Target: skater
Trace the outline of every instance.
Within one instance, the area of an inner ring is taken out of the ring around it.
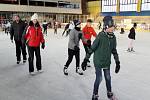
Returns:
[[[125,33],[124,28],[121,28],[121,30],[120,34],[124,34]]]
[[[81,22],[78,20],[74,20],[75,28],[74,29],[70,31],[69,36],[68,51],[68,59],[65,65],[64,66],[64,70],[63,68],[64,74],[64,75],[68,75],[68,71],[67,71],[70,64],[72,61],[74,55],[76,59],[76,73],[80,74],[78,75],[83,75],[83,73],[81,69],[80,68],[80,52],[79,43],[80,39],[83,39],[83,37],[81,29]]]
[[[137,28],[137,24],[135,22],[133,26],[130,30],[130,32],[128,36],[129,40],[129,43],[127,51],[130,52],[135,52],[133,48],[133,43],[135,39],[135,34],[136,36],[135,29]]]
[[[45,19],[42,26],[43,26],[43,35],[44,33],[47,37],[47,31],[48,23],[46,21]]]
[[[89,19],[88,18],[86,26],[82,29],[82,31],[84,35],[84,38],[88,41],[86,42],[83,41],[83,45],[85,50],[86,55],[88,52],[88,47],[92,46],[91,45],[91,38],[92,36],[96,37],[97,35],[92,26],[91,27],[92,21],[93,20]],[[90,67],[91,67],[89,59],[88,62],[87,66]]]
[[[36,60],[36,67],[38,72],[42,72],[41,58],[40,51],[40,43],[42,44],[41,47],[43,50],[45,47],[45,42],[42,32],[42,28],[41,28],[39,23],[38,20],[38,15],[35,13],[31,18],[31,20],[29,24],[29,26],[26,33],[25,37],[24,37],[26,40],[27,45],[28,49],[29,59],[28,57],[29,65],[29,73],[32,75],[36,74],[34,72],[34,63],[33,65],[34,61],[34,54],[35,52]]]
[[[69,30],[69,27],[70,23],[66,24],[64,31],[63,30],[62,37],[65,33],[66,31],[66,37],[67,37],[69,33],[68,34]]]
[[[8,33],[10,33],[10,29],[11,25],[9,21],[8,21],[6,25],[5,26],[5,32],[8,36]]]
[[[107,92],[107,96],[110,100],[114,100],[115,97],[112,91],[111,82],[110,70],[111,58],[111,54],[113,54],[116,64],[115,72],[118,73],[120,69],[120,63],[119,58],[117,53],[116,44],[116,38],[113,32],[114,30],[114,22],[111,16],[105,16],[103,20],[104,24],[104,28],[103,29],[98,35],[94,41],[91,47],[90,49],[89,47],[89,51],[84,60],[82,64],[82,67],[83,71],[86,70],[86,66],[88,61],[88,59],[92,53],[94,53],[94,57],[93,59],[96,72],[96,78],[94,83],[94,87],[93,91],[92,100],[98,100],[98,92],[99,86],[102,80],[102,70],[104,73],[104,75],[106,83]]]
[[[14,15],[14,20],[15,20],[12,24],[10,30],[10,38],[12,43],[13,43],[13,39],[14,39],[16,47],[16,54],[17,60],[17,64],[19,64],[21,60],[21,53],[22,51],[23,59],[23,63],[25,63],[27,59],[26,56],[26,46],[23,46],[22,40],[21,42],[23,32],[26,26],[24,22],[20,19],[19,15]]]
[[[57,31],[58,25],[57,21],[54,20],[53,24],[54,26],[54,34],[57,34]]]
[[[99,30],[102,29],[101,26],[101,22],[99,20],[98,27]]]

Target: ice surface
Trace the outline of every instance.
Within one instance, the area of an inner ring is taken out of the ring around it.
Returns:
[[[58,35],[54,35],[52,30],[48,30],[48,36],[45,36],[46,42],[46,46],[45,50],[41,50],[42,62],[44,73],[39,74],[34,76],[30,76],[28,72],[28,63],[24,64],[21,62],[20,66],[16,64],[15,49],[15,44],[10,41],[9,37],[2,32],[0,32],[0,100],[91,100],[93,85],[95,78],[95,72],[94,67],[92,63],[92,68],[89,68],[85,71],[83,76],[79,76],[79,75],[75,73],[75,61],[74,59],[69,68],[69,75],[64,77],[63,72],[63,67],[67,59],[67,52],[68,38],[61,36],[63,29],[58,29]],[[150,37],[150,33],[137,33],[135,44],[135,53],[130,53],[126,52],[128,41],[127,36],[128,32],[125,34],[119,34],[119,32],[116,32],[117,39],[118,43],[118,51],[120,58],[121,65],[121,69],[119,74],[114,73],[115,64],[112,59],[111,71],[112,77],[112,85],[113,91],[119,100],[149,100],[150,96]],[[107,100],[106,93],[105,82],[104,79],[100,86],[99,91],[100,100]],[[82,43],[81,46],[81,63],[85,55]],[[90,61],[92,62],[92,57]]]

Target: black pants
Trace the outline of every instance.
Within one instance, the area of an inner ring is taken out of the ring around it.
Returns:
[[[47,35],[47,29],[45,27],[43,33]]]
[[[16,41],[15,39],[16,49],[16,53],[17,61],[21,61],[21,53],[22,51],[23,59],[24,60],[26,60],[26,54],[27,56],[26,50],[26,46],[24,45],[23,44],[21,41]]]
[[[88,52],[89,53],[88,47],[89,48],[91,47],[86,44],[83,44],[85,50],[86,56]],[[91,62],[89,60],[88,58],[88,62]]]
[[[34,63],[33,65],[34,61],[34,54],[35,52],[36,60],[36,66],[37,70],[41,70],[41,58],[40,51],[40,47],[29,47],[28,45],[28,49],[29,59],[28,57],[29,65],[29,72],[34,72]]]
[[[57,28],[54,28],[54,34],[57,34]]]
[[[71,49],[68,49],[68,59],[65,65],[67,67],[67,69],[72,61],[74,55],[76,59],[76,67],[79,67],[80,61],[80,50],[76,51]]]

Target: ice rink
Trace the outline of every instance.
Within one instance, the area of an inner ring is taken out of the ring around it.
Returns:
[[[34,76],[30,76],[28,70],[28,62],[25,64],[22,63],[18,65],[16,64],[15,47],[15,43],[11,43],[9,35],[8,37],[4,32],[0,32],[0,100],[91,100],[91,99],[95,77],[95,70],[93,64],[91,68],[89,68],[85,71],[83,76],[78,75],[75,71],[75,61],[74,59],[69,68],[69,76],[64,76],[63,72],[63,68],[65,63],[67,59],[67,52],[68,38],[61,36],[63,30],[59,28],[57,36],[53,34],[53,30],[48,30],[48,36],[45,36],[46,42],[46,48],[43,50],[41,50],[42,63],[44,72],[40,74]],[[146,33],[138,32],[136,36],[135,47],[136,52],[132,53],[126,52],[128,44],[128,39],[127,37],[128,31],[124,34],[119,34],[119,32],[115,32],[117,38],[118,46],[118,51],[120,58],[121,65],[121,69],[119,73],[115,74],[114,70],[115,68],[115,64],[113,58],[112,59],[111,71],[112,77],[112,87],[113,91],[119,100],[150,100],[150,41],[150,33]],[[99,91],[100,100],[107,100],[106,92],[105,81],[103,80],[100,86]],[[85,55],[82,42],[80,46],[81,48],[81,63]],[[91,61],[92,63],[92,56]]]

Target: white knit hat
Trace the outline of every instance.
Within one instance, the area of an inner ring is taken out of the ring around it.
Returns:
[[[38,17],[37,13],[34,13],[31,18],[31,20],[37,19],[38,21]]]

